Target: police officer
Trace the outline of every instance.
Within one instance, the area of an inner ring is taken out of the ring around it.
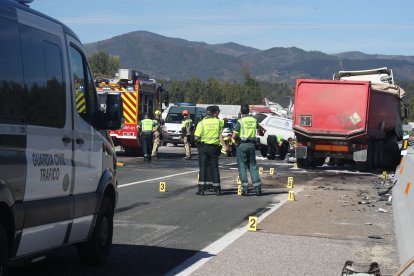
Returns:
[[[210,107],[212,112],[212,116],[220,120],[220,126],[223,126],[220,128],[220,132],[221,134],[223,127],[224,129],[224,120],[219,119],[219,114],[221,110],[220,110],[219,106],[215,105],[214,105]],[[212,179],[211,175],[212,175],[210,167],[210,164],[207,164],[207,171],[205,180],[206,184],[209,188],[211,188],[210,190],[215,190],[213,187],[212,189],[213,184]],[[222,150],[226,150],[223,146],[222,149]]]
[[[191,158],[191,145],[190,147],[192,133],[193,131],[193,123],[190,117],[189,116],[189,111],[187,110],[183,110],[182,113],[183,118],[182,123],[182,133],[183,141],[185,149],[185,160],[190,160]]]
[[[195,138],[198,143],[199,163],[199,178],[197,195],[203,195],[206,187],[206,177],[208,173],[208,164],[210,167],[211,177],[214,190],[217,195],[221,195],[220,178],[218,165],[218,161],[220,153],[220,149],[219,147],[220,143],[225,144],[221,135],[221,129],[224,127],[222,121],[214,117],[215,111],[215,107],[209,106],[206,110],[206,117],[198,123],[195,133]],[[228,149],[227,144],[225,146],[227,151]]]
[[[227,146],[229,147],[230,151],[226,151],[224,147],[225,146],[222,146],[221,151],[221,156],[227,157],[230,156],[235,156],[235,155],[233,151],[233,146],[235,142],[233,138],[232,140],[232,134],[230,133],[225,137],[223,139],[224,141]]]
[[[144,161],[150,161],[151,159],[150,152],[151,154],[151,149],[153,134],[153,130],[156,125],[153,120],[149,119],[149,118],[148,114],[144,114],[144,119],[139,122],[138,127],[141,138],[141,146],[144,156]]]
[[[249,105],[245,104],[241,104],[241,119],[238,120],[235,127],[233,131],[233,138],[235,139],[240,138],[240,143],[237,149],[237,160],[239,175],[243,188],[242,195],[247,196],[248,194],[248,180],[246,171],[246,167],[249,169],[253,184],[255,192],[257,196],[261,195],[261,182],[256,165],[255,147],[256,137],[257,122],[255,118],[249,115]]]
[[[154,117],[155,115],[154,123],[157,125],[154,127],[153,136],[153,143],[151,157],[158,158],[158,150],[161,143],[162,137],[162,133],[161,126],[163,125],[163,121],[161,118],[161,112],[158,110],[157,109],[154,113]]]

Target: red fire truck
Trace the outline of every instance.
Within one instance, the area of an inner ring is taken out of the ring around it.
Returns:
[[[112,80],[98,78],[96,86],[102,107],[105,108],[106,94],[121,93],[123,104],[123,108],[124,124],[120,130],[110,131],[110,135],[112,138],[115,146],[122,146],[126,153],[132,155],[137,156],[142,154],[139,135],[137,129],[138,122],[141,120],[144,114],[148,114],[152,115],[156,109],[162,111],[162,104],[168,107],[168,93],[163,89],[161,85],[144,73],[130,69],[119,69],[116,78]]]

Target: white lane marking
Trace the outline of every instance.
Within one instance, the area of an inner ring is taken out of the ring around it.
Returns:
[[[122,188],[125,187],[139,184],[143,183],[150,182],[158,180],[162,180],[166,178],[170,178],[173,177],[187,174],[192,173],[198,172],[198,170],[192,170],[194,171],[189,171],[175,174],[164,176],[156,178],[149,179],[135,182],[118,185],[118,188]],[[219,166],[219,168],[223,168],[221,167],[226,166],[237,164],[238,163],[227,163],[229,164],[224,164],[221,166]]]
[[[198,252],[192,257],[188,259],[178,266],[170,271],[165,275],[189,275],[194,272],[201,267],[211,259],[217,255],[226,248],[248,231],[248,227],[247,225],[233,230],[214,242]],[[272,206],[269,210],[259,216],[258,220],[258,224],[259,223],[276,210],[280,207],[287,201],[286,197],[279,202]],[[295,193],[299,193],[304,189],[300,188],[295,191]]]
[[[118,185],[118,188],[122,188],[125,187],[139,184],[147,182],[150,182],[158,180],[162,180],[164,179],[173,177],[188,174],[198,172],[198,169],[197,171],[193,170],[195,171],[189,171],[175,174],[164,176],[161,177],[144,180],[130,183]]]

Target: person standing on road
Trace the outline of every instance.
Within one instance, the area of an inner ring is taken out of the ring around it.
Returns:
[[[141,139],[141,146],[144,156],[144,161],[150,161],[151,159],[150,152],[151,154],[151,149],[153,134],[153,130],[156,125],[154,121],[151,119],[149,119],[149,115],[145,113],[144,118],[144,119],[139,122],[138,127]]]
[[[190,145],[193,132],[193,123],[190,117],[189,116],[189,111],[187,110],[183,110],[182,114],[183,118],[182,123],[182,131],[183,141],[185,149],[185,160],[190,160],[191,158],[191,145]]]
[[[221,195],[220,178],[218,165],[218,161],[220,153],[220,143],[225,144],[221,135],[221,130],[223,127],[222,121],[214,117],[215,109],[212,105],[206,108],[206,117],[197,125],[195,133],[195,138],[198,143],[199,165],[199,178],[197,195],[203,195],[206,187],[206,179],[208,172],[208,166],[211,174],[211,178],[214,190],[217,195]],[[227,151],[228,149],[227,144],[225,146]]]
[[[212,115],[212,116],[220,120],[220,126],[221,126],[220,130],[220,134],[221,133],[224,127],[224,120],[221,120],[219,118],[219,114],[221,110],[220,110],[219,106],[215,105],[213,105],[212,107],[211,105]],[[211,175],[212,175],[210,167],[210,164],[207,164],[207,171],[205,181],[207,186],[211,187],[213,184]],[[225,150],[224,147],[221,149]],[[224,139],[223,140],[224,142]]]
[[[240,138],[240,143],[237,149],[237,162],[240,180],[242,184],[243,188],[242,195],[247,197],[248,193],[248,179],[246,171],[246,167],[249,169],[253,184],[256,196],[262,195],[261,188],[261,182],[259,174],[256,165],[255,147],[256,139],[256,130],[258,126],[257,122],[255,118],[249,115],[249,104],[241,104],[241,116],[242,118],[238,120],[235,127],[233,131],[233,139]]]
[[[158,150],[160,146],[162,138],[162,132],[161,127],[163,124],[163,122],[161,118],[161,112],[158,110],[154,111],[155,119],[153,120],[156,125],[154,128],[153,133],[153,143],[151,157],[158,158]]]

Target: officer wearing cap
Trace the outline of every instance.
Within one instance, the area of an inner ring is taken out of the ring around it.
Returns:
[[[163,125],[163,121],[161,118],[161,114],[160,110],[156,110],[154,113],[155,119],[153,120],[156,125],[154,128],[153,135],[153,141],[151,157],[158,158],[158,150],[161,143],[162,137],[162,133],[161,126]]]
[[[156,125],[152,119],[149,119],[149,115],[145,113],[144,118],[144,119],[139,122],[138,125],[138,129],[140,134],[141,140],[141,146],[144,156],[144,161],[150,161],[151,159],[151,155],[150,157],[151,152],[151,148],[153,135],[153,130]]]
[[[240,143],[237,149],[237,162],[240,180],[243,186],[242,195],[247,196],[248,194],[248,180],[246,170],[247,167],[250,172],[251,177],[255,192],[257,196],[261,195],[261,182],[256,165],[255,147],[256,139],[256,130],[258,126],[257,122],[255,118],[249,115],[249,104],[241,104],[241,116],[242,118],[238,120],[235,127],[233,131],[233,139],[240,138]]]
[[[190,117],[189,116],[189,111],[187,110],[183,110],[182,113],[183,118],[182,123],[182,136],[185,149],[185,160],[190,160],[191,158],[191,148],[190,146],[191,138],[193,130],[193,123]]]
[[[206,177],[209,172],[207,167],[210,167],[211,179],[214,190],[217,195],[221,195],[220,178],[218,165],[218,161],[220,153],[220,147],[219,149],[220,142],[224,144],[223,138],[221,135],[221,131],[224,125],[222,121],[214,117],[217,109],[210,105],[206,110],[206,117],[198,123],[195,133],[195,138],[198,143],[199,165],[199,178],[197,195],[203,195],[206,187]]]

